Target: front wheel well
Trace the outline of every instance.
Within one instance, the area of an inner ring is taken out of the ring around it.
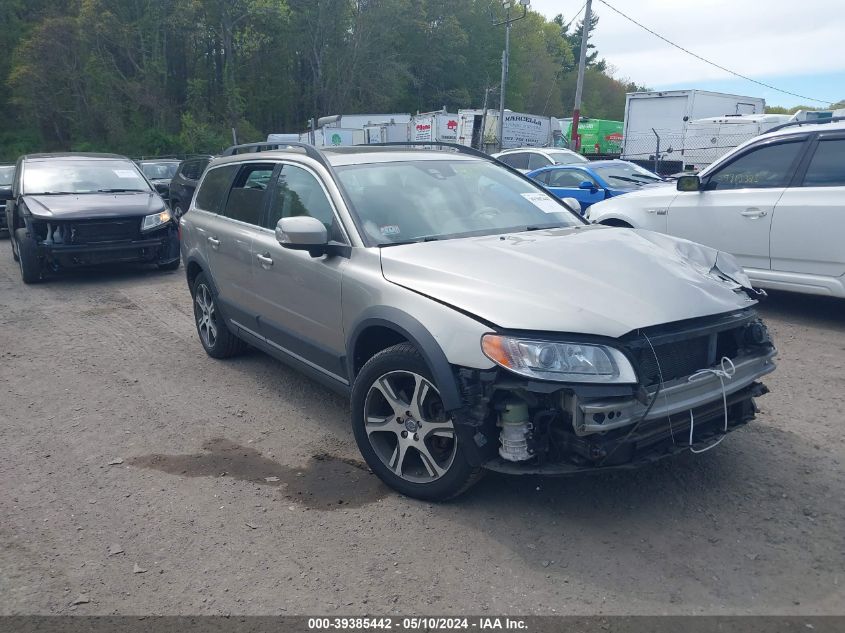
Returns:
[[[599,224],[607,226],[619,227],[626,228],[634,228],[631,224],[622,220],[612,218],[604,220],[600,221]]]
[[[382,326],[372,326],[363,331],[356,339],[353,354],[353,369],[354,375],[357,375],[368,360],[380,352],[397,344],[410,342],[407,338],[395,330]]]
[[[189,287],[192,293],[193,291],[194,283],[199,274],[203,272],[201,266],[193,261],[188,264],[186,272],[188,280]]]

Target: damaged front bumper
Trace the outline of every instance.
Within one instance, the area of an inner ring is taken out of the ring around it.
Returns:
[[[77,223],[62,231],[62,240],[55,239],[59,233],[56,228],[41,222],[33,222],[29,234],[37,236],[37,251],[40,259],[46,268],[54,270],[98,265],[109,263],[153,263],[161,265],[171,263],[180,257],[180,243],[177,225],[173,223],[145,232],[139,230],[121,230],[108,234],[110,222],[98,222],[104,232],[91,231],[87,234],[75,227],[85,224]]]
[[[692,381],[688,378],[674,381],[661,387],[653,404],[637,398],[624,399],[612,398],[582,399],[572,398],[574,432],[580,436],[605,432],[630,425],[640,420],[649,421],[663,418],[691,410],[713,401],[722,402],[723,391],[728,396],[743,390],[763,376],[775,370],[773,359],[776,353],[773,349],[766,354],[733,360],[735,372],[729,380],[723,380],[711,373],[703,374]]]
[[[474,465],[512,474],[559,474],[615,468],[631,468],[690,449],[699,452],[716,443],[725,435],[753,419],[757,410],[753,399],[769,391],[759,380],[774,370],[776,350],[756,312],[749,311],[667,326],[620,340],[619,345],[634,364],[642,384],[559,383],[522,378],[504,369],[481,370],[459,369],[458,376],[466,406],[453,414],[460,440],[470,444],[469,458]]]

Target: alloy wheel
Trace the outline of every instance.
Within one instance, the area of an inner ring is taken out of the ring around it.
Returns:
[[[196,317],[198,330],[203,342],[207,348],[213,348],[217,339],[217,318],[216,307],[213,298],[209,289],[205,284],[199,284],[196,289],[195,298],[197,309]]]
[[[416,373],[405,371],[391,371],[381,376],[371,385],[366,397],[364,407],[366,433],[371,446],[378,457],[395,475],[413,483],[429,483],[442,477],[449,469],[455,458],[457,447],[457,438],[452,420],[445,413],[439,392],[431,381]]]

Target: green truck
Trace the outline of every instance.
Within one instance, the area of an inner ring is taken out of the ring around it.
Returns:
[[[623,136],[623,122],[619,121],[585,118],[580,118],[578,132],[581,139],[579,152],[586,155],[617,156],[621,153],[621,144]],[[565,132],[566,138],[571,138],[571,122],[568,122]]]

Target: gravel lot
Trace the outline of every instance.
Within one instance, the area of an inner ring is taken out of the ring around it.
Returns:
[[[348,424],[347,403],[260,352],[223,362],[208,358],[197,341],[183,270],[171,273],[131,268],[67,276],[24,288],[6,240],[1,240],[0,257],[0,614],[595,614],[845,614],[845,438],[845,302],[777,293],[761,308],[780,348],[779,370],[765,380],[773,392],[759,400],[762,415],[715,450],[698,456],[688,454],[636,472],[559,479],[488,477],[467,495],[443,505],[421,503],[390,492],[361,466]]]

